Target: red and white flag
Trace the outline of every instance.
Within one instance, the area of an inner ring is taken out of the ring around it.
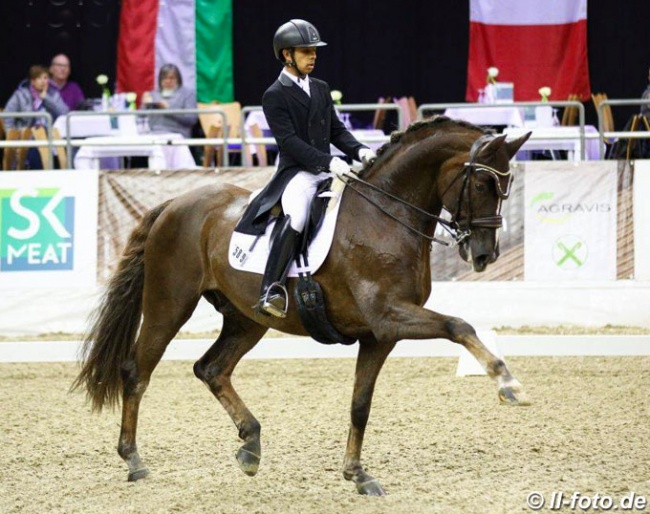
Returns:
[[[551,100],[567,100],[569,95],[576,94],[584,101],[589,100],[591,92],[590,88],[587,53],[587,0],[485,0],[470,0],[470,37],[466,101],[477,101],[479,89],[485,88],[488,68],[495,67],[499,70],[497,81],[514,83],[514,96],[516,101],[539,101],[541,97],[538,91],[543,86],[551,87]]]

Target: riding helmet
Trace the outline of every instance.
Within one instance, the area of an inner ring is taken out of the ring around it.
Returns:
[[[315,26],[305,20],[297,19],[293,19],[278,28],[273,39],[273,47],[275,56],[278,60],[283,61],[282,50],[286,48],[327,46],[327,43],[321,40],[319,33]]]

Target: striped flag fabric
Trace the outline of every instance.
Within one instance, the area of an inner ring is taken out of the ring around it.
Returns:
[[[466,101],[477,101],[480,89],[486,87],[487,69],[495,66],[499,71],[497,82],[514,82],[514,98],[518,101],[537,101],[541,99],[538,89],[545,86],[552,88],[550,100],[567,100],[570,94],[577,94],[582,101],[589,100],[591,92],[587,56],[587,0],[485,0],[470,0],[470,36]]]
[[[207,103],[212,101],[229,102],[234,100],[232,49],[232,0],[123,0],[120,16],[117,67],[117,92],[137,92],[139,101],[143,92],[157,89],[158,70],[165,64],[176,64],[181,72],[184,86],[196,91],[198,101]]]

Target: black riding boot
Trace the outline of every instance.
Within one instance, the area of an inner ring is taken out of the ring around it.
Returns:
[[[270,253],[266,266],[261,289],[261,297],[258,303],[257,308],[264,313],[283,318],[287,316],[288,300],[287,292],[284,284],[288,270],[293,259],[299,239],[300,233],[290,227],[290,216],[286,216],[278,221],[280,225],[276,228],[271,245]]]

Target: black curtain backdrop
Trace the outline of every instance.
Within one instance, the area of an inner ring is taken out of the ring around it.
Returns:
[[[306,18],[317,27],[328,46],[320,49],[315,76],[328,81],[331,87],[343,91],[343,103],[373,103],[381,96],[413,96],[417,103],[464,102],[468,48],[469,0],[402,0],[398,2],[375,0],[337,0],[303,3],[284,0],[233,0],[235,97],[244,105],[259,105],[264,91],[281,70],[272,53],[272,37],[277,27],[291,18]],[[29,65],[39,63],[48,65],[53,55],[59,52],[67,53],[72,60],[73,78],[79,82],[87,96],[99,96],[100,91],[94,79],[100,73],[107,73],[115,81],[117,39],[119,27],[120,0],[0,0],[0,60],[2,71],[0,82],[0,105],[4,105],[20,80],[25,78]],[[594,92],[606,92],[610,98],[638,98],[646,87],[650,57],[650,32],[647,28],[650,5],[647,0],[616,2],[609,0],[588,0],[588,46],[591,85]],[[614,108],[616,123],[619,128],[636,108]],[[586,107],[588,122],[595,123],[595,111],[589,102]]]

